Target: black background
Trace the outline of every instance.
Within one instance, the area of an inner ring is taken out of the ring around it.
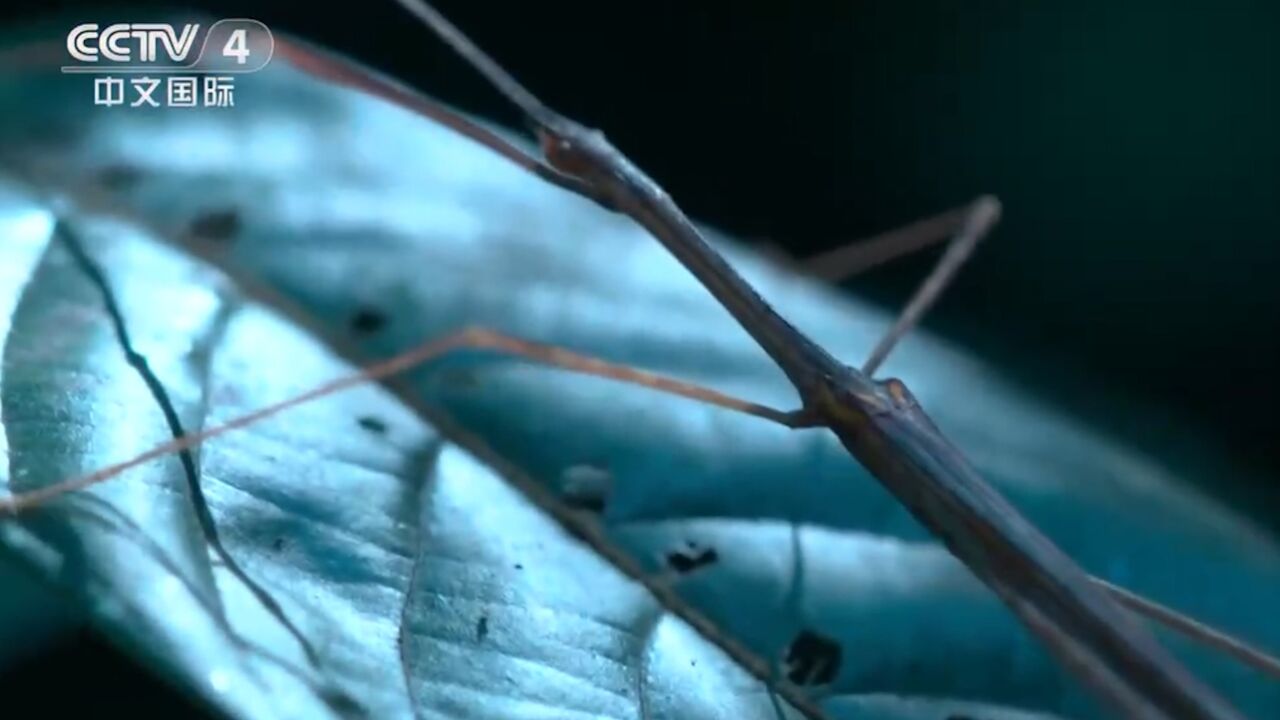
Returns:
[[[845,0],[742,3],[455,0],[436,4],[550,105],[605,132],[668,190],[691,215],[749,240],[770,242],[800,258],[954,206],[988,191],[1003,199],[1005,220],[926,325],[998,360],[1018,379],[1087,415],[1102,398],[1121,394],[1161,410],[1140,424],[1113,414],[1089,418],[1157,454],[1168,448],[1174,425],[1227,445],[1241,464],[1275,478],[1275,409],[1280,402],[1277,280],[1280,262],[1280,4],[1205,2],[856,2]],[[318,5],[266,2],[191,2],[219,16],[247,16],[349,53],[448,101],[513,123],[518,119],[471,73],[391,1]],[[933,259],[927,255],[846,282],[847,287],[888,306],[901,304]],[[8,3],[11,17],[70,7],[67,3]],[[89,2],[83,21],[142,21],[136,12],[117,18]],[[1273,500],[1280,486],[1268,479],[1255,481],[1247,496]],[[1253,515],[1273,520],[1275,504],[1252,505]]]

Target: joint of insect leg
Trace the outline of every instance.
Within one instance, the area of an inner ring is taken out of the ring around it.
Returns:
[[[582,178],[589,167],[589,163],[583,158],[571,139],[548,129],[539,129],[538,138],[544,157],[549,165],[556,170],[576,178]]]
[[[621,212],[620,206],[605,194],[589,183],[580,178],[561,171],[545,162],[534,165],[536,173],[539,177],[555,185],[594,202],[605,210],[612,212]]]
[[[912,409],[919,406],[913,395],[902,381],[896,378],[888,378],[877,382],[886,391],[896,408],[901,409]]]
[[[820,427],[824,426],[822,415],[814,407],[802,407],[802,408],[782,413],[780,421],[789,428],[794,429],[802,429]]]

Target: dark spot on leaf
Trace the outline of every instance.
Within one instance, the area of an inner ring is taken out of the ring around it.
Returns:
[[[602,514],[606,506],[606,499],[603,495],[595,494],[571,494],[565,496],[566,504],[574,509],[581,510],[597,514]]]
[[[671,568],[681,575],[687,574],[705,566],[713,564],[718,561],[718,552],[713,548],[707,548],[699,551],[691,542],[689,551],[678,551],[670,553],[666,556],[666,561]]]
[[[484,641],[489,632],[488,621],[487,616],[483,615],[479,617],[476,626],[476,635],[478,641]]]
[[[283,537],[278,537],[273,540],[272,544],[272,548],[274,551],[279,552],[283,550],[285,546],[285,541]]]
[[[945,720],[976,720],[978,719],[971,716],[960,714],[951,714],[946,717]]]
[[[142,178],[143,174],[141,170],[135,166],[126,164],[113,164],[104,167],[99,171],[98,178],[100,184],[107,189],[115,191],[126,190],[135,186]]]
[[[825,685],[831,683],[838,673],[842,660],[842,650],[839,644],[833,640],[808,630],[803,630],[796,637],[788,649],[786,660],[788,678],[797,685]]]
[[[523,565],[519,563],[515,563],[517,564],[514,564],[514,569],[519,570],[523,570]]]
[[[697,665],[697,664],[696,660],[691,660],[691,663],[690,663],[692,667],[696,667]]]
[[[369,416],[359,417],[358,422],[360,427],[370,432],[381,435],[386,433],[388,427],[384,422],[377,418]]]
[[[241,219],[239,213],[232,209],[225,209],[206,212],[194,218],[189,228],[190,234],[201,239],[222,242],[234,239],[239,233],[241,229]]]
[[[376,309],[366,307],[358,309],[351,319],[350,326],[353,331],[364,334],[375,332],[383,327],[386,323],[386,318],[384,314]]]
[[[339,717],[369,717],[369,711],[356,698],[339,688],[323,687],[320,694],[326,704],[334,710]]]

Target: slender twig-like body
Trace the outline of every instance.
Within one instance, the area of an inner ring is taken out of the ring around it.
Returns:
[[[1173,658],[1148,631],[1089,579],[1088,575],[986,483],[926,415],[900,381],[879,382],[840,362],[785,320],[719,256],[665,192],[596,132],[547,108],[435,10],[416,0],[400,0],[523,112],[538,132],[549,169],[567,179],[558,183],[628,215],[651,232],[735,318],[787,376],[803,403],[795,424],[829,427],[847,448],[907,509],[1000,597],[1055,654],[1105,698],[1128,716],[1217,719],[1238,718],[1237,712]]]

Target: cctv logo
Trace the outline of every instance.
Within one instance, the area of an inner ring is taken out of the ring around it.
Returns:
[[[138,62],[154,62],[157,58],[157,50],[163,45],[164,53],[175,63],[182,63],[192,50],[200,24],[185,24],[179,35],[173,25],[162,23],[129,23],[113,24],[100,31],[97,23],[86,23],[77,26],[68,34],[66,43],[68,52],[77,60],[84,63],[98,63],[101,57],[114,62],[127,63],[135,62],[132,56],[135,47],[138,52]]]
[[[73,63],[61,67],[62,73],[107,74],[149,74],[204,73],[216,75],[254,73],[266,66],[274,52],[274,39],[269,28],[259,21],[246,18],[223,18],[209,24],[121,23],[101,25],[94,23],[77,24],[66,36],[66,49]]]

